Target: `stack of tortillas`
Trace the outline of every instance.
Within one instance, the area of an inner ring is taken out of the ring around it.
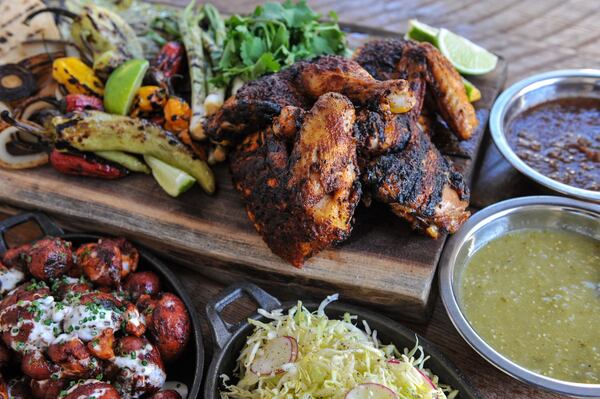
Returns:
[[[44,3],[40,0],[5,0],[0,2],[0,64],[12,63],[16,63],[31,56],[56,50],[56,46],[40,44],[23,44],[24,41],[35,39],[43,39],[52,40],[60,38],[60,34],[53,17],[52,13],[44,13],[37,16],[32,20],[28,26],[23,23],[25,19],[31,12],[45,7]]]

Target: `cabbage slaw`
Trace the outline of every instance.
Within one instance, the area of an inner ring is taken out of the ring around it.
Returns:
[[[372,331],[364,320],[364,331],[354,325],[358,317],[346,313],[341,320],[331,320],[323,312],[328,304],[338,299],[337,294],[326,298],[314,313],[306,309],[300,301],[285,313],[280,309],[269,312],[261,309],[257,312],[271,321],[265,322],[252,319],[247,321],[255,327],[238,359],[238,363],[234,373],[239,379],[234,385],[228,375],[221,375],[224,387],[220,393],[221,399],[267,399],[284,398],[289,399],[344,398],[349,391],[363,383],[374,383],[383,385],[396,393],[398,399],[454,399],[459,392],[448,386],[438,383],[438,378],[430,370],[423,368],[427,358],[418,342],[412,350],[405,349],[401,354],[394,345],[383,345],[379,343],[376,331]],[[279,337],[293,337],[298,343],[298,355],[295,361],[281,365],[277,372],[259,376],[252,371],[252,365],[260,356],[265,343]]]

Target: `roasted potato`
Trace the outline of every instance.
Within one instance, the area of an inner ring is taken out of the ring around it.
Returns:
[[[155,273],[147,271],[135,272],[128,276],[124,284],[124,288],[131,296],[132,300],[136,301],[141,295],[146,294],[155,297],[161,290],[161,285],[159,277]]]
[[[46,237],[34,243],[27,252],[26,261],[30,274],[34,277],[40,280],[47,281],[51,279],[59,277],[68,272],[73,262],[71,243],[55,237]]]
[[[137,269],[139,258],[139,252],[126,239],[100,239],[97,244],[86,244],[80,247],[76,253],[77,263],[82,269],[85,276],[98,285],[109,287],[120,287],[122,279]]]
[[[137,299],[136,306],[141,315],[144,319],[147,327],[152,323],[152,319],[153,313],[158,301],[147,294],[143,294]]]
[[[53,294],[56,298],[60,300],[64,300],[69,294],[71,295],[84,294],[90,292],[93,288],[91,284],[87,281],[65,277],[53,282],[51,289]]]
[[[110,360],[114,358],[114,332],[112,328],[108,328],[103,330],[100,334],[93,339],[87,343],[87,347],[91,354],[100,359],[106,360]]]
[[[50,359],[61,368],[61,376],[69,378],[82,378],[95,376],[99,373],[101,366],[96,358],[91,355],[84,344],[79,338],[74,337],[53,344],[49,346],[47,352]]]
[[[5,253],[2,258],[2,262],[6,267],[11,268],[17,267],[21,270],[27,270],[26,259],[27,253],[31,247],[31,244],[25,244],[18,247],[8,249]]]
[[[70,312],[65,315],[63,322],[63,327],[66,332],[75,336],[86,342],[90,341],[98,336],[105,330],[109,328],[117,332],[124,320],[123,315],[124,305],[116,296],[111,293],[93,291],[74,298],[73,299],[74,303]]]
[[[28,349],[47,346],[48,342],[45,342],[48,337],[48,334],[40,334],[40,331],[46,331],[53,328],[52,324],[45,326],[42,316],[44,313],[45,301],[49,296],[49,290],[47,286],[43,283],[26,283],[16,288],[12,294],[4,298],[0,303],[0,323],[3,327],[2,338],[6,346],[17,352],[22,354],[28,351]],[[39,332],[32,337],[30,335],[35,326]],[[36,304],[32,305],[35,300]]]
[[[55,399],[59,397],[61,392],[67,385],[67,381],[62,379],[49,379],[45,380],[30,380],[30,388],[33,398],[38,399]]]
[[[142,317],[139,312],[135,305],[131,303],[127,303],[125,311],[123,315],[123,319],[125,324],[125,331],[129,334],[138,337],[142,336],[146,330],[145,318]]]
[[[189,315],[182,301],[176,295],[169,293],[164,293],[160,295],[152,314],[152,318],[148,326],[151,340],[156,344],[163,360],[169,362],[178,358],[183,352],[190,338],[191,323]]]
[[[65,396],[61,399],[79,399],[84,398],[107,399],[121,399],[121,396],[115,387],[108,383],[92,379],[88,379],[77,383],[67,390]]]
[[[114,379],[120,388],[118,388],[123,397],[137,397],[157,392],[163,385],[166,379],[164,367],[160,354],[156,347],[143,337],[126,336],[119,339],[115,350],[116,356],[109,368],[109,374],[115,375]]]
[[[151,397],[150,395],[149,399],[182,399],[181,395],[176,391],[174,390],[162,390],[161,391],[154,393]]]
[[[57,373],[61,370],[59,367],[48,360],[41,351],[31,351],[24,354],[21,361],[21,369],[24,374],[35,380],[45,380],[51,378],[52,374]]]

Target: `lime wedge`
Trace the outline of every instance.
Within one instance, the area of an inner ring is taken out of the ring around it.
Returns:
[[[466,79],[464,78],[463,77],[463,81],[467,96],[469,101],[471,102],[475,102],[481,99],[481,93],[479,89],[472,83]]]
[[[436,28],[423,23],[415,19],[411,19],[409,22],[409,27],[406,36],[409,39],[420,42],[428,42],[437,46],[436,42],[439,29]]]
[[[189,189],[196,181],[192,176],[183,171],[171,166],[160,160],[151,156],[145,155],[144,158],[145,162],[150,166],[153,176],[160,186],[172,197],[176,197]]]
[[[487,73],[493,70],[497,65],[498,57],[472,42],[443,28],[441,28],[437,36],[437,45],[442,54],[447,57],[460,73],[471,75],[479,75]]]
[[[104,102],[104,107],[107,112],[120,115],[127,115],[137,92],[141,86],[144,77],[149,65],[148,60],[136,59],[132,59],[121,65],[111,73],[105,85]]]

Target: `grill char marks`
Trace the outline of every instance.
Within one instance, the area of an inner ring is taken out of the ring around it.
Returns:
[[[205,121],[205,131],[209,137],[217,141],[223,141],[240,142],[248,134],[263,128],[271,123],[272,119],[280,113],[284,106],[293,106],[305,109],[310,108],[305,98],[292,83],[291,71],[287,70],[282,72],[268,75],[247,83],[239,89],[237,93],[226,101],[219,111]]]
[[[384,39],[370,42],[358,49],[355,55],[355,60],[377,79],[407,79],[411,84],[411,89],[418,91],[422,90],[419,86],[426,84],[428,93],[428,101],[443,118],[458,138],[462,140],[470,139],[479,124],[474,109],[467,96],[462,78],[447,58],[442,55],[438,49],[428,43],[420,43],[399,39]]]
[[[400,40],[370,42],[358,51],[358,60],[364,63],[366,70],[355,61],[333,56],[327,56],[297,63],[286,70],[248,83],[226,102],[222,109],[208,119],[206,132],[214,140],[227,140],[236,145],[231,155],[230,166],[235,187],[242,195],[248,216],[257,230],[274,253],[296,266],[301,266],[306,259],[319,251],[347,238],[351,231],[354,210],[364,188],[366,195],[389,205],[392,211],[409,222],[412,227],[436,238],[443,232],[454,232],[468,218],[468,190],[461,175],[454,170],[417,123],[422,114],[425,99],[432,96],[427,90],[431,78],[427,50],[418,44]]]
[[[468,189],[461,175],[455,171],[432,143],[427,135],[420,132],[415,126],[409,141],[404,150],[377,156],[365,165],[362,176],[363,184],[376,200],[389,204],[395,213],[408,220],[415,229],[422,230],[434,238],[441,232],[454,232],[469,215],[465,210],[468,205]]]
[[[354,59],[372,76],[378,80],[384,80],[397,79],[401,78],[400,74],[397,68],[396,68],[403,55],[408,42],[400,39],[391,39],[387,40],[374,40],[359,48],[354,55]]]
[[[242,194],[248,216],[273,252],[297,267],[301,267],[306,258],[348,237],[351,231],[354,210],[360,198],[360,188],[356,155],[356,143],[353,136],[354,110],[351,103],[343,96],[336,93],[330,93],[320,97],[310,112],[304,115],[295,109],[285,108],[291,112],[281,115],[275,122],[276,129],[270,127],[249,136],[232,152],[230,165],[235,188]],[[303,121],[290,144],[290,129],[294,128],[293,117]]]

